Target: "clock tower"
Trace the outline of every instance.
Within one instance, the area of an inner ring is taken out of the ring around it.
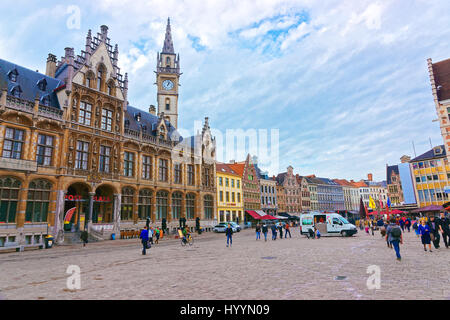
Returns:
[[[162,52],[157,54],[157,65],[156,78],[157,92],[158,114],[164,113],[165,118],[176,128],[178,128],[178,95],[179,79],[181,75],[180,71],[179,56],[175,55],[171,32],[170,19],[168,19],[164,43]]]

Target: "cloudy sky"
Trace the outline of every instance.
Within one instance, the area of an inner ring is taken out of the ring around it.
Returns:
[[[349,0],[259,0],[187,1],[173,0],[141,1],[137,0],[57,1],[14,0],[14,6],[1,7],[0,57],[32,69],[44,70],[48,52],[63,56],[65,47],[74,47],[78,53],[84,46],[87,29],[97,33],[101,24],[108,24],[111,41],[119,44],[119,63],[123,72],[128,72],[130,80],[129,104],[145,110],[156,101],[155,73],[156,54],[162,47],[167,17],[171,18],[175,51],[180,53],[182,72],[179,108],[179,126],[193,132],[194,121],[209,117],[211,127],[224,136],[227,129],[279,130],[279,161],[260,163],[271,175],[292,165],[296,174],[359,180],[371,172],[377,180],[385,179],[385,164],[396,164],[403,154],[414,156],[413,141],[417,156],[430,149],[430,138],[433,145],[443,144],[438,125],[430,86],[426,58],[432,58],[435,62],[450,58],[450,0],[385,0],[381,1]],[[235,154],[218,154],[218,160],[237,158]]]

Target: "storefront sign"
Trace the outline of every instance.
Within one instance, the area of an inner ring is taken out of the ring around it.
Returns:
[[[82,199],[84,198],[80,195],[65,195],[65,200],[68,201],[76,201],[74,202],[81,201],[88,201],[88,199]],[[93,199],[94,202],[111,202],[111,198],[108,196],[94,196]]]
[[[111,202],[111,200],[109,196],[94,196],[93,199],[94,202]]]

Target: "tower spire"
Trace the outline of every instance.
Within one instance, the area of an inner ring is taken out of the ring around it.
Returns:
[[[171,32],[170,19],[169,17],[167,23],[164,45],[162,51],[162,53],[165,53],[174,54],[174,50]]]

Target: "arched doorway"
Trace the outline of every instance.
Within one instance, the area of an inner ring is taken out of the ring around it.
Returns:
[[[97,188],[93,200],[92,223],[109,223],[113,222],[113,197],[114,191],[112,187],[107,185],[102,185]]]
[[[71,217],[68,221],[64,221],[64,231],[78,231],[84,229],[85,221],[89,214],[89,186],[83,183],[79,182],[73,184],[69,186],[65,195],[64,215],[62,218],[65,220],[68,212],[70,212],[74,207],[75,209]]]

